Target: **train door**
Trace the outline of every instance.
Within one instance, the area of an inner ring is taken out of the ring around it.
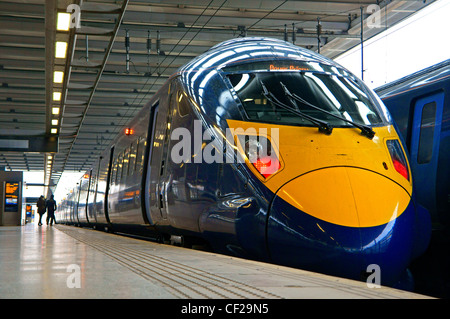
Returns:
[[[71,224],[75,223],[74,222],[73,216],[73,212],[74,208],[73,209],[74,203],[74,198],[75,198],[74,194],[74,190],[73,188],[69,196],[69,200],[67,213],[68,217],[68,222]]]
[[[92,189],[92,193],[90,197],[93,199],[89,201],[91,202],[90,209],[90,217],[94,219],[96,224],[98,222],[97,217],[97,211],[96,207],[98,191],[99,178],[100,174],[101,158],[100,158],[96,172],[93,178],[93,182],[91,189]]]
[[[110,155],[109,159],[108,166],[107,176],[105,193],[104,204],[104,210],[105,218],[108,224],[111,223],[109,217],[109,213],[108,209],[109,205],[109,192],[111,184],[112,176],[113,163],[115,146],[112,146],[110,151]]]
[[[172,111],[173,99],[174,93],[169,98],[169,103],[167,112],[165,115],[164,128],[161,157],[159,174],[158,199],[158,203],[162,219],[167,219],[168,211],[168,191],[171,185],[172,181],[172,175],[167,174],[167,169],[170,164],[169,162],[170,160],[168,152],[170,141],[170,136],[172,121]]]
[[[411,140],[411,167],[414,177],[414,183],[418,190],[417,195],[418,202],[427,208],[433,216],[436,211],[436,185],[438,157],[443,107],[444,96],[443,92],[421,98],[416,101],[414,108],[413,125]]]
[[[150,224],[154,223],[151,216],[150,209],[151,205],[150,200],[150,185],[152,169],[151,165],[153,152],[152,151],[155,138],[155,130],[156,126],[159,107],[158,101],[152,108],[150,118],[149,128],[148,135],[148,149],[149,149],[147,157],[146,173],[145,188],[144,195],[145,193],[145,205],[146,217]],[[137,146],[142,148],[142,145]]]
[[[169,101],[169,84],[162,89],[158,105],[158,109],[153,116],[152,138],[148,137],[150,151],[147,156],[146,189],[146,205],[149,205],[149,209],[150,219],[154,225],[167,225],[169,221],[167,220],[168,213],[165,193],[170,179],[167,179],[166,170],[168,156],[168,146],[166,145],[169,141],[170,128],[171,108]]]
[[[91,186],[92,180],[92,168],[89,172],[89,177],[87,185],[86,193],[85,206],[85,213],[86,219],[88,224],[92,222],[92,221],[89,220],[89,198]]]
[[[77,191],[75,199],[74,212],[75,217],[74,219],[75,221],[79,226],[80,222],[79,217],[79,213],[78,208],[79,210],[79,203],[81,191],[82,181],[81,179],[76,189],[77,189]]]

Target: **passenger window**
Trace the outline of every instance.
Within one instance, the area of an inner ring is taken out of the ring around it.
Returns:
[[[95,193],[95,188],[97,181],[97,177],[95,172],[93,171],[91,171],[91,176],[90,191],[89,189],[90,194],[94,195]],[[89,199],[91,199],[90,197]]]
[[[137,140],[132,143],[130,148],[129,163],[129,175],[132,175],[135,170],[137,147],[138,140]]]
[[[431,102],[424,105],[422,111],[421,123],[419,141],[417,160],[418,163],[421,164],[429,163],[431,161],[434,142],[433,140],[434,136],[435,123],[436,113],[436,102]]]
[[[143,169],[143,164],[145,151],[146,143],[146,137],[140,137],[138,143],[137,147],[136,164],[136,171],[138,171],[142,173]]]
[[[111,183],[109,184],[113,185],[115,184],[117,173],[117,168],[118,166],[117,159],[115,159],[113,165],[112,170]]]
[[[116,184],[118,184],[120,183],[121,173],[122,175],[123,160],[123,156],[122,152],[119,156],[118,161],[118,165],[116,179]]]
[[[137,145],[136,156],[135,170],[138,171],[141,164],[141,156],[143,145],[141,145],[140,137],[137,141]]]
[[[180,116],[181,117],[185,116],[189,114],[189,111],[190,105],[187,97],[182,91],[178,91],[177,98],[177,100],[178,108]]]
[[[125,178],[128,174],[129,154],[130,150],[131,149],[127,148],[124,153],[123,164],[122,174],[122,178]]]

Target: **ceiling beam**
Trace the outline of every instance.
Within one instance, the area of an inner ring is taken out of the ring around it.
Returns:
[[[56,0],[46,0],[45,3],[45,94],[46,116],[46,134],[50,135],[51,122],[52,114],[51,110],[52,104],[53,80],[54,63],[53,62],[55,43],[56,33],[55,35],[56,25],[56,15],[57,11]]]
[[[76,141],[78,135],[80,131],[89,108],[100,79],[102,75],[104,70],[116,38],[118,32],[124,16],[128,5],[129,0],[124,0],[120,8],[120,12],[116,19],[116,23],[112,32],[109,44],[105,51],[104,57],[102,63],[102,65],[98,73],[96,78],[90,95],[82,115],[79,126],[78,126],[74,135],[74,140],[71,145],[67,153],[63,168],[63,171],[69,158],[71,154],[73,146]]]

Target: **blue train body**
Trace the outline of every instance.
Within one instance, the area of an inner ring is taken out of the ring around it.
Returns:
[[[375,264],[381,268],[381,284],[395,285],[404,275],[411,260],[424,252],[429,242],[430,228],[428,212],[417,206],[408,162],[404,152],[405,147],[400,139],[385,107],[373,92],[351,73],[327,58],[280,40],[261,38],[242,38],[221,43],[181,68],[166,83],[128,125],[134,131],[134,135],[119,135],[60,206],[56,219],[72,224],[117,230],[126,228],[133,233],[156,234],[162,238],[181,236],[185,245],[197,240],[206,241],[218,252],[356,279],[364,279],[371,274],[368,266]]]
[[[439,224],[447,226],[450,222],[450,59],[375,89],[389,110],[393,118],[397,124],[408,149],[418,202],[429,210],[434,224],[439,228]]]

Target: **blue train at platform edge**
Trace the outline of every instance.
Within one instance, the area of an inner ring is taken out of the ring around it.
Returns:
[[[389,110],[391,115],[399,128],[399,132],[404,140],[408,152],[415,186],[417,202],[430,211],[434,229],[446,229],[450,224],[450,59],[449,59],[377,88],[375,90]]]
[[[162,241],[179,240],[184,247],[198,242],[207,243],[216,252],[359,280],[372,279],[372,266],[376,265],[383,285],[396,286],[411,283],[408,265],[426,250],[430,240],[431,224],[429,212],[418,204],[406,147],[387,109],[377,95],[360,80],[340,65],[316,53],[277,39],[251,37],[228,40],[215,46],[182,67],[171,77],[128,124],[126,132],[118,136],[62,202],[56,216],[57,222],[157,237]]]

